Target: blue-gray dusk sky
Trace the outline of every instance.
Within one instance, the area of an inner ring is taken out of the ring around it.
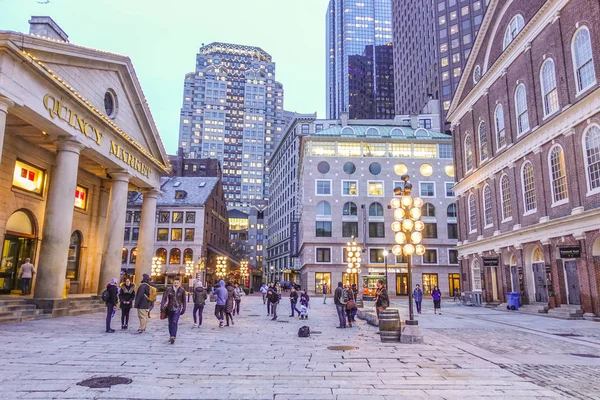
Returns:
[[[183,80],[186,73],[194,71],[196,52],[201,45],[217,41],[261,47],[271,55],[277,66],[276,77],[283,85],[285,91],[284,106],[286,110],[309,113],[318,112],[320,117],[325,117],[325,17],[328,0],[48,0],[21,0],[0,0],[0,30],[28,31],[28,21],[31,15],[50,15],[63,29],[73,43],[126,55],[132,59],[167,151],[174,154],[178,143],[179,113],[182,101]]]

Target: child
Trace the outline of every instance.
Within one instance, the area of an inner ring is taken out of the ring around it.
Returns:
[[[308,319],[308,310],[306,306],[307,305],[302,304],[300,308],[300,318],[301,320]]]

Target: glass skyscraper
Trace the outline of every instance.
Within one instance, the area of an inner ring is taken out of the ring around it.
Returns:
[[[394,117],[394,91],[392,29],[392,9],[391,0],[330,0],[327,15],[326,28],[327,36],[327,116],[331,119],[339,119],[342,112],[348,112],[351,119],[389,119]]]

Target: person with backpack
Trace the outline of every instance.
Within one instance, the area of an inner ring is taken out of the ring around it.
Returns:
[[[239,315],[240,313],[240,309],[241,299],[245,294],[244,290],[240,287],[238,283],[234,283],[234,296],[235,304],[233,312],[233,315]]]
[[[129,316],[135,297],[135,285],[131,282],[130,278],[126,278],[119,291],[119,299],[121,311],[121,320],[122,330],[128,329]]]
[[[150,278],[149,274],[143,274],[141,283],[136,293],[135,298],[134,307],[138,309],[139,328],[137,331],[138,334],[144,333],[146,330],[150,309],[156,299],[157,293],[157,289],[149,284]]]
[[[423,296],[423,293],[421,289],[419,284],[417,284],[413,292],[413,298],[415,302],[416,308],[418,314],[421,314],[421,308]]]
[[[194,307],[193,312],[194,326],[198,322],[198,327],[201,327],[203,318],[203,311],[206,301],[208,297],[206,290],[200,281],[196,281],[194,288],[193,297]],[[198,321],[196,316],[198,313]]]
[[[178,276],[174,278],[173,285],[168,288],[163,295],[161,303],[161,313],[166,312],[168,319],[168,325],[170,337],[169,342],[174,345],[177,334],[178,323],[180,316],[185,314],[186,308],[186,294],[185,290],[181,285],[181,281]]]
[[[389,306],[389,296],[383,280],[379,279],[377,283],[377,287],[376,292],[375,301],[377,317],[379,318],[379,312],[388,308]]]
[[[301,312],[297,307],[298,298],[299,298],[298,294],[295,288],[293,287],[292,286],[290,293],[290,297],[291,315],[288,317],[293,317],[295,316],[295,312],[297,312],[300,317]]]
[[[216,296],[215,315],[219,321],[219,326],[221,329],[224,325],[224,315],[226,307],[226,304],[228,296],[228,292],[225,286],[225,282],[222,280],[220,280],[217,287],[214,292]]]
[[[107,308],[106,325],[106,333],[113,333],[116,331],[110,327],[112,318],[117,308],[118,300],[118,281],[116,278],[112,278],[110,282],[107,284],[106,289],[102,294],[102,299],[105,303]]]
[[[346,311],[347,293],[344,297],[344,291],[342,282],[338,282],[338,286],[334,293],[334,301],[339,320],[339,326],[336,328],[346,328]]]
[[[271,311],[273,316],[272,321],[277,320],[277,311],[276,313],[278,302],[279,304],[279,295],[276,290],[275,288],[270,288],[267,295],[268,300],[271,305]]]

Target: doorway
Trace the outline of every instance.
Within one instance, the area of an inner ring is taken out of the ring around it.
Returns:
[[[408,295],[408,274],[406,273],[397,273],[396,276],[396,295],[400,295],[403,296]]]
[[[546,268],[544,263],[533,263],[532,266],[534,282],[535,292],[535,302],[548,303],[548,296],[546,286]]]
[[[577,271],[577,261],[565,261],[564,264],[566,282],[568,297],[568,304],[573,305],[581,305],[581,301],[579,281]]]
[[[18,277],[20,270],[20,266],[24,263],[26,258],[30,258],[32,264],[36,264],[34,259],[36,250],[35,225],[33,219],[27,210],[19,210],[12,214],[9,218],[6,225],[6,233],[4,239],[2,250],[2,258],[0,262],[0,293],[9,293],[13,290],[20,290]]]
[[[448,274],[449,284],[449,296],[460,296],[460,274],[455,273],[453,274]]]
[[[492,296],[493,296],[492,300],[494,301],[498,301],[499,297],[498,296],[497,275],[497,267],[490,267],[491,269],[491,277],[492,283],[491,281],[492,287]]]

